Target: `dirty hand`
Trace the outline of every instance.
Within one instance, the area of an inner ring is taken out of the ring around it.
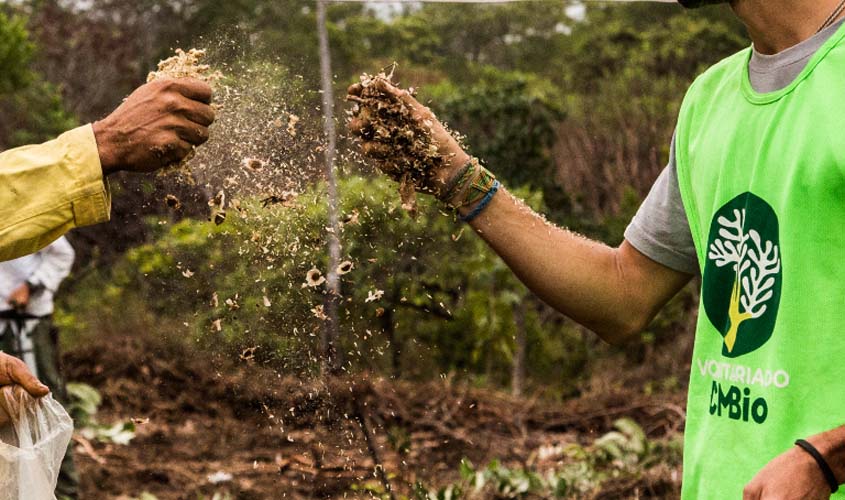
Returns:
[[[212,88],[205,83],[194,79],[159,80],[139,87],[111,114],[93,125],[104,175],[121,170],[150,172],[178,162],[192,151],[192,146],[204,143],[208,138],[208,127],[214,120],[215,113],[211,106]]]
[[[830,498],[831,491],[818,465],[810,455],[796,446],[795,446],[768,463],[752,480],[743,490],[743,500],[826,500]]]
[[[430,181],[433,185],[427,187],[432,188],[437,192],[451,180],[454,175],[470,160],[470,156],[465,152],[454,138],[437,119],[430,109],[422,105],[407,91],[398,88],[383,78],[375,78],[372,84],[382,93],[389,98],[405,104],[413,113],[413,117],[422,127],[430,129],[432,141],[437,145],[439,154],[443,159],[443,165],[439,170],[431,172]],[[361,114],[352,119],[349,124],[350,131],[362,141],[362,152],[378,162],[396,153],[396,145],[374,137],[372,124],[365,115]],[[359,100],[364,87],[359,83],[348,87],[348,99],[353,100]],[[395,177],[390,171],[385,173]]]
[[[49,388],[40,382],[29,370],[23,361],[15,357],[0,352],[0,390],[7,386],[16,385],[21,387],[34,397],[43,397],[49,393]],[[4,425],[9,419],[9,416],[0,405],[0,426]]]
[[[24,309],[28,306],[30,298],[30,289],[28,283],[23,283],[12,292],[8,298],[7,301],[10,305],[17,309]]]

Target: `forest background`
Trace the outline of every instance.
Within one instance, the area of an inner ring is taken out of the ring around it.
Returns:
[[[749,44],[743,27],[726,8],[707,8],[692,13],[674,5],[530,1],[495,5],[416,4],[390,8],[357,3],[330,4],[327,14],[339,121],[343,120],[345,88],[362,74],[396,65],[399,82],[419,89],[420,98],[466,138],[466,143],[502,180],[555,223],[614,246],[621,243],[625,227],[665,164],[679,106],[688,84],[708,66]],[[345,369],[418,384],[447,377],[472,386],[558,403],[623,388],[637,398],[669,394],[682,402],[690,364],[697,281],[684,290],[641,335],[622,346],[610,346],[537,300],[483,243],[427,201],[416,220],[400,211],[394,187],[355,158],[342,124],[339,163],[343,258],[355,266],[342,280],[338,349]],[[288,144],[281,184],[296,187],[296,203],[261,207],[265,192],[236,193],[257,217],[231,217],[220,227],[208,222],[208,201],[218,189],[213,181],[192,186],[167,177],[148,179],[128,175],[113,179],[114,207],[110,224],[75,231],[69,236],[79,255],[73,276],[64,284],[56,320],[68,351],[128,336],[152,336],[235,361],[249,350],[250,360],[285,374],[307,376],[319,370],[320,296],[300,286],[310,268],[326,269],[325,181],[318,167],[297,169],[298,159],[312,167],[319,162]],[[297,110],[306,130],[320,131],[318,42],[313,2],[282,0],[21,0],[0,4],[0,149],[46,140],[76,125],[99,119],[115,107],[173,48],[209,47],[218,66],[249,68],[243,80],[282,87],[279,109]],[[163,200],[172,193],[183,201],[178,211]],[[292,241],[311,250],[306,256],[292,248]],[[241,168],[233,155],[231,169]]]

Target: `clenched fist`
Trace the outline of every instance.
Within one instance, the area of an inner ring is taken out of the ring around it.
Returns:
[[[150,172],[178,162],[192,151],[193,146],[201,144],[208,140],[208,127],[214,121],[215,113],[211,106],[212,89],[208,84],[194,79],[159,80],[139,87],[111,114],[93,125],[104,175],[123,170],[142,172]]]

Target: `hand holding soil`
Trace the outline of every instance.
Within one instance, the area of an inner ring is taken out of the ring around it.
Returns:
[[[208,126],[214,121],[215,113],[211,106],[212,89],[208,84],[198,80],[185,78],[176,80],[160,80],[149,83],[137,89],[110,115],[94,124],[94,130],[100,154],[103,171],[106,175],[121,170],[150,172],[180,161],[192,151],[194,145],[203,144],[208,138]]]
[[[364,154],[375,160],[377,167],[399,183],[404,208],[413,211],[415,207],[414,191],[430,193],[440,197],[443,189],[452,177],[470,158],[455,138],[427,107],[418,102],[413,96],[411,91],[400,89],[391,81],[391,77],[382,73],[376,76],[362,75],[360,83],[349,86],[347,99],[356,103],[350,114],[349,127],[351,132],[361,140],[361,148]]]

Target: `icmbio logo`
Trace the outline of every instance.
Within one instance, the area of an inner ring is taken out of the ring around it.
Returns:
[[[765,200],[747,191],[733,199],[718,210],[712,219],[708,241],[702,290],[704,307],[708,318],[723,337],[722,355],[734,359],[762,347],[772,337],[780,302],[783,276],[781,262],[778,219],[773,209]]]

